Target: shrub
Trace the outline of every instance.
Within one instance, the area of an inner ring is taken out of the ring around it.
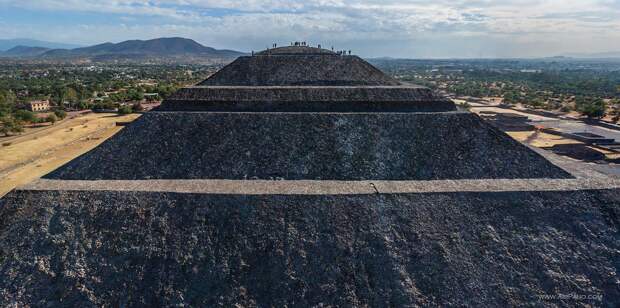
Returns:
[[[34,113],[30,111],[21,109],[23,110],[17,110],[15,113],[15,119],[19,121],[26,122],[35,122],[38,120],[37,119]]]
[[[545,102],[540,98],[536,97],[529,100],[528,99],[528,103],[525,104],[529,106],[529,107],[536,108],[541,108],[545,106]]]
[[[125,106],[120,106],[118,109],[118,114],[119,114],[123,115],[132,113],[132,108],[130,106],[124,105]]]
[[[55,124],[55,121],[56,123],[58,119],[55,114],[51,114],[44,120],[47,122],[51,122],[49,123]]]
[[[576,107],[577,111],[590,118],[600,118],[604,116],[606,111],[607,105],[602,99],[598,98],[594,99],[590,98],[585,98],[581,97],[576,99]]]
[[[471,108],[471,104],[467,103],[469,102],[464,102],[459,104],[458,105],[458,106],[466,110],[470,110]]]
[[[10,134],[8,133],[19,133],[23,131],[23,128],[20,123],[11,117],[7,116],[0,118],[0,133],[4,134],[6,136]]]
[[[64,110],[58,109],[54,111],[54,115],[59,119],[61,119],[61,120],[66,118],[67,114]]]
[[[91,109],[93,106],[87,102],[85,101],[80,101],[77,105],[78,109],[83,110],[87,109]]]

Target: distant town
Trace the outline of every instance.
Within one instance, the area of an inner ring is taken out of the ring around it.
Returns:
[[[66,116],[86,111],[130,113],[147,110],[155,106],[164,98],[180,87],[198,82],[214,72],[220,65],[145,65],[141,64],[127,65],[92,64],[85,65],[73,64],[56,65],[23,63],[0,66],[0,133],[5,136],[22,133],[26,128],[38,125],[52,124]]]
[[[452,99],[463,108],[478,114],[521,142],[582,161],[596,163],[593,167],[607,173],[619,174],[616,164],[620,157],[620,61],[616,59],[580,59],[557,57],[542,59],[476,60],[417,60],[373,59],[372,63],[400,80],[428,86]]]

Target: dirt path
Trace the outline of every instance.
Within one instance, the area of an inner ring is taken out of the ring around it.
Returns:
[[[6,141],[0,140],[4,143],[10,143],[10,145],[0,146],[0,197],[17,186],[28,183],[52,171],[78,156],[92,149],[122,129],[116,126],[116,122],[125,122],[135,120],[139,115],[116,116],[115,114],[89,114],[84,116],[68,120],[59,125]]]

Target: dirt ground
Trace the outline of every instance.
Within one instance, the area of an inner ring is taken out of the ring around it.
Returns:
[[[521,142],[535,147],[542,148],[552,147],[556,145],[569,144],[582,144],[579,141],[541,132],[537,130],[532,131],[510,131],[506,133],[511,136],[511,137]],[[531,119],[539,121],[548,120],[554,120],[551,118],[529,114],[509,109],[502,109],[495,107],[478,107],[472,108],[472,112],[479,114],[484,111],[488,111],[500,113],[508,113],[526,116]]]
[[[139,115],[135,114],[123,116],[106,113],[94,113],[63,121],[53,126],[28,131],[20,136],[5,138],[0,138],[0,197],[16,187],[32,181],[52,171],[78,156],[92,149],[122,129],[121,125],[116,127],[116,122],[127,122],[135,120]]]
[[[536,147],[540,148],[553,147],[554,145],[567,144],[580,144],[581,142],[575,140],[564,138],[563,137],[549,134],[538,131],[528,131],[524,132],[507,132],[511,137],[523,143]]]

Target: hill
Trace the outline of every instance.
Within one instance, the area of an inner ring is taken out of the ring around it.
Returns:
[[[564,56],[572,58],[576,58],[595,59],[605,59],[616,58],[620,58],[620,51],[609,51],[611,52],[590,53],[572,53],[564,55]]]
[[[105,43],[88,47],[72,49],[57,49],[48,51],[42,54],[42,57],[49,58],[84,58],[119,59],[136,59],[154,57],[161,57],[194,56],[220,58],[235,58],[244,54],[243,53],[230,50],[219,50],[201,45],[193,40],[184,38],[159,38],[150,40],[130,40],[115,44],[113,43]]]
[[[5,52],[0,52],[0,57],[34,57],[39,56],[46,52],[50,50],[49,48],[40,47],[36,47],[22,46],[21,45],[12,48]]]
[[[81,47],[74,44],[68,44],[52,42],[44,41],[29,39],[18,38],[16,39],[0,39],[0,51],[6,51],[19,46],[40,47],[51,49],[69,49]]]

